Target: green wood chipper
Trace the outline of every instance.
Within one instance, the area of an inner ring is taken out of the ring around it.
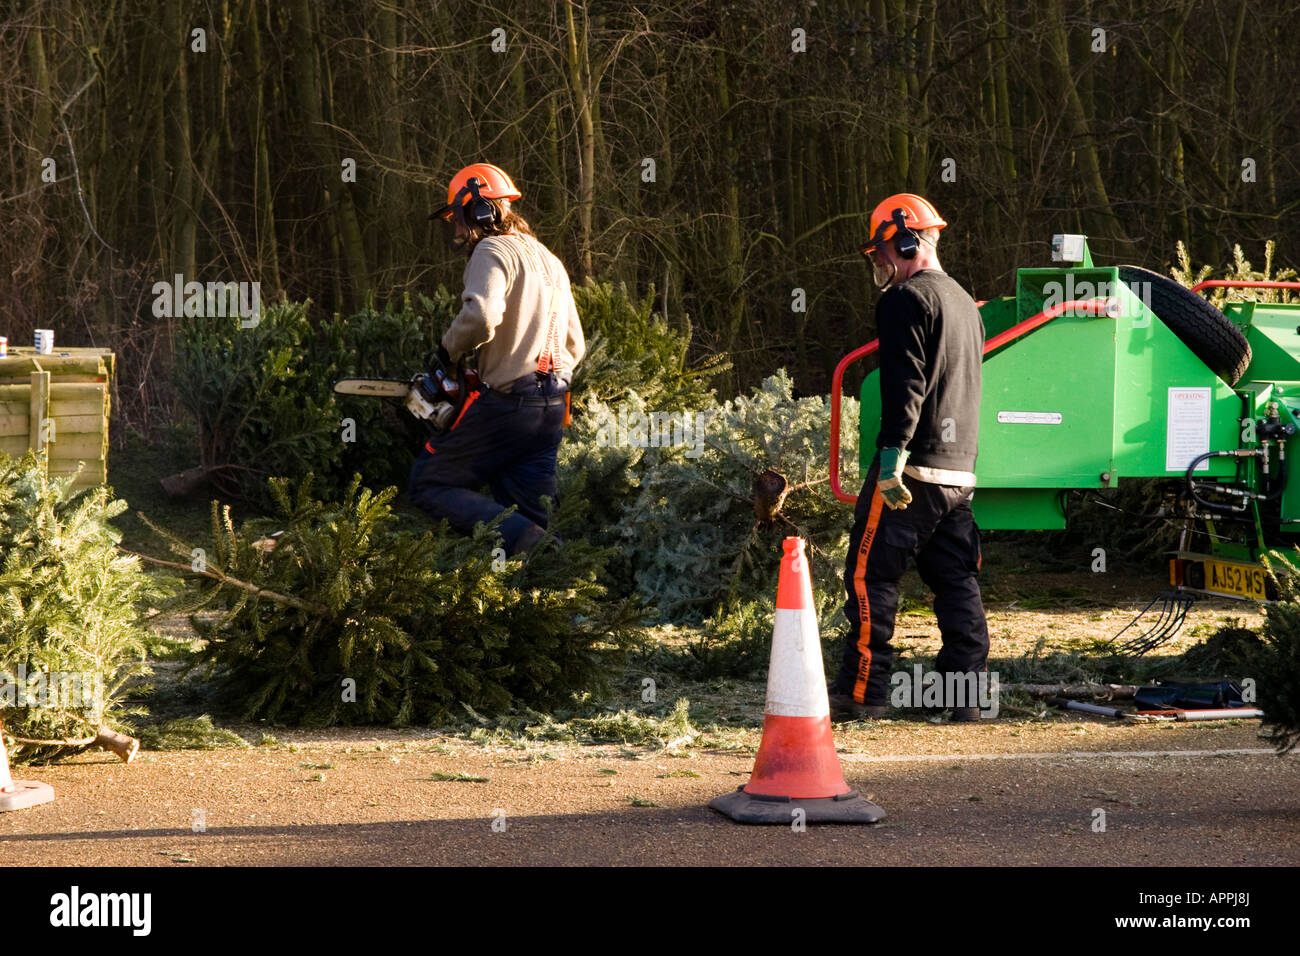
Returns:
[[[1208,287],[1300,288],[1300,283],[1209,280],[1189,290],[1162,275],[1135,267],[1094,265],[1084,236],[1055,236],[1051,267],[1018,269],[1015,294],[979,304],[986,332],[976,492],[971,505],[981,529],[1064,529],[1072,491],[1103,493],[1127,481],[1164,478],[1170,481],[1168,518],[1181,524],[1180,545],[1169,561],[1170,585],[1138,617],[1159,606],[1123,648],[1142,653],[1176,634],[1196,592],[1263,601],[1277,596],[1263,563],[1266,532],[1300,532],[1300,469],[1289,468],[1289,443],[1300,429],[1300,305],[1234,301],[1222,312],[1197,293]],[[845,369],[876,351],[874,341],[846,355],[836,368],[832,385],[831,484],[837,499],[857,500],[841,487],[839,472],[840,397]],[[877,371],[867,373],[861,389],[860,466],[864,475],[874,455],[881,406]]]

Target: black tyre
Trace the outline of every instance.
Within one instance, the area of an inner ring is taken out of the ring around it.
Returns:
[[[1215,307],[1203,298],[1161,274],[1135,266],[1120,265],[1118,269],[1120,278],[1141,300],[1143,289],[1138,283],[1146,283],[1149,291],[1148,305],[1158,318],[1204,363],[1230,385],[1235,385],[1251,363],[1251,349],[1244,334]]]

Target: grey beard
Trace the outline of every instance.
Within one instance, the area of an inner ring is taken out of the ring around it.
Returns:
[[[882,291],[888,287],[893,281],[897,273],[897,269],[892,263],[888,263],[887,267],[872,263],[873,282],[877,289]]]

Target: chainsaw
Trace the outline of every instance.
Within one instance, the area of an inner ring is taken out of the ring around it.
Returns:
[[[466,369],[459,377],[450,373],[435,360],[431,364],[434,370],[416,373],[409,380],[391,379],[347,378],[336,381],[333,388],[336,394],[400,399],[406,410],[417,420],[425,423],[434,434],[441,434],[450,427],[463,407],[468,395],[481,385],[476,370]]]

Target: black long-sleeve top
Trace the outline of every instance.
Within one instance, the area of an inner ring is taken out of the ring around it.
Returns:
[[[882,294],[876,310],[880,360],[881,424],[876,447],[903,447],[910,452],[910,465],[973,473],[977,455],[984,325],[971,296],[947,274],[927,268]]]

